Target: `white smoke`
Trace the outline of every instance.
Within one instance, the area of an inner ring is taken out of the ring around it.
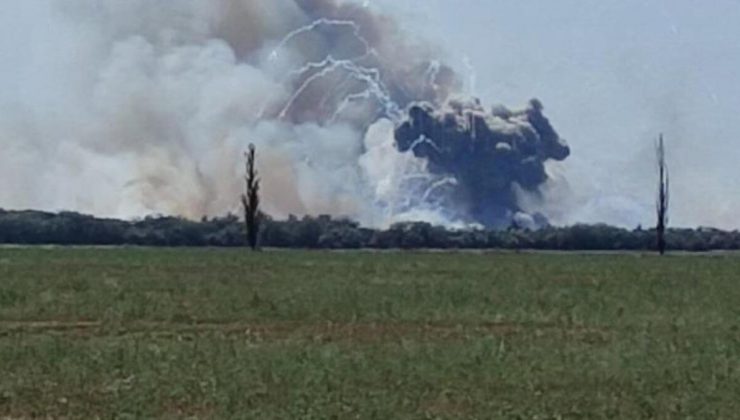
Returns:
[[[356,4],[322,0],[185,0],[176,2],[71,0],[63,2],[40,1],[28,6],[13,6],[43,34],[31,36],[19,28],[18,35],[30,37],[36,69],[18,68],[27,74],[17,95],[3,98],[0,119],[0,177],[7,180],[0,191],[0,206],[15,208],[69,209],[125,218],[153,213],[178,214],[194,218],[237,210],[241,185],[242,153],[249,143],[256,143],[265,196],[264,210],[277,217],[307,213],[351,216],[373,226],[392,222],[391,201],[398,199],[398,178],[405,176],[413,158],[401,156],[392,145],[392,130],[376,128],[365,138],[366,130],[383,115],[392,118],[411,97],[433,99],[413,75],[423,73],[426,49],[407,44],[391,20],[374,14]],[[435,89],[445,89],[450,80],[432,80]]]

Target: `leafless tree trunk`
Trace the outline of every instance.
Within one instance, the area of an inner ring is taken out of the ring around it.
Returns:
[[[661,133],[657,146],[657,158],[659,173],[659,188],[656,206],[658,220],[656,229],[657,239],[657,248],[660,255],[664,255],[666,250],[665,232],[668,224],[669,194],[669,178],[668,169],[665,158],[665,153],[663,136]]]
[[[241,197],[243,206],[246,229],[247,239],[248,243],[252,250],[256,250],[258,245],[258,237],[260,225],[259,196],[260,182],[256,168],[256,159],[255,146],[250,143],[248,151],[245,155],[246,159],[245,188],[245,192]]]

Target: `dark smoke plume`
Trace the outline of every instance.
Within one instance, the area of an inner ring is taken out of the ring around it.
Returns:
[[[450,197],[474,221],[489,227],[502,227],[511,224],[522,211],[517,201],[516,186],[534,193],[548,178],[544,165],[548,159],[565,160],[570,154],[569,146],[558,135],[542,112],[543,108],[539,100],[532,100],[527,108],[521,111],[511,111],[502,107],[487,111],[477,101],[467,102],[453,100],[441,108],[428,103],[419,103],[409,107],[407,120],[395,130],[396,146],[402,151],[412,151],[416,157],[428,159],[430,172],[453,177],[454,182]]]

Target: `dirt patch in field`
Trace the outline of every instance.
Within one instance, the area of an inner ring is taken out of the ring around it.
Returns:
[[[100,321],[12,321],[0,322],[0,336],[12,334],[58,334],[78,337],[145,335],[166,338],[170,337],[185,340],[204,334],[240,336],[256,341],[300,340],[319,342],[349,341],[367,343],[404,340],[402,339],[456,341],[485,336],[508,336],[520,334],[530,334],[541,336],[555,334],[591,342],[607,341],[611,332],[605,328],[561,325],[552,323],[513,323],[509,322],[468,324],[455,324],[412,322],[302,322],[293,321],[273,322],[178,322],[140,321],[108,323]]]

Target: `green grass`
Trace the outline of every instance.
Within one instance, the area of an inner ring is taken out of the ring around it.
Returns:
[[[569,418],[738,418],[740,403],[740,258],[733,256],[672,256],[543,254],[246,252],[241,250],[84,249],[0,248],[0,418],[103,418],[408,419]]]

